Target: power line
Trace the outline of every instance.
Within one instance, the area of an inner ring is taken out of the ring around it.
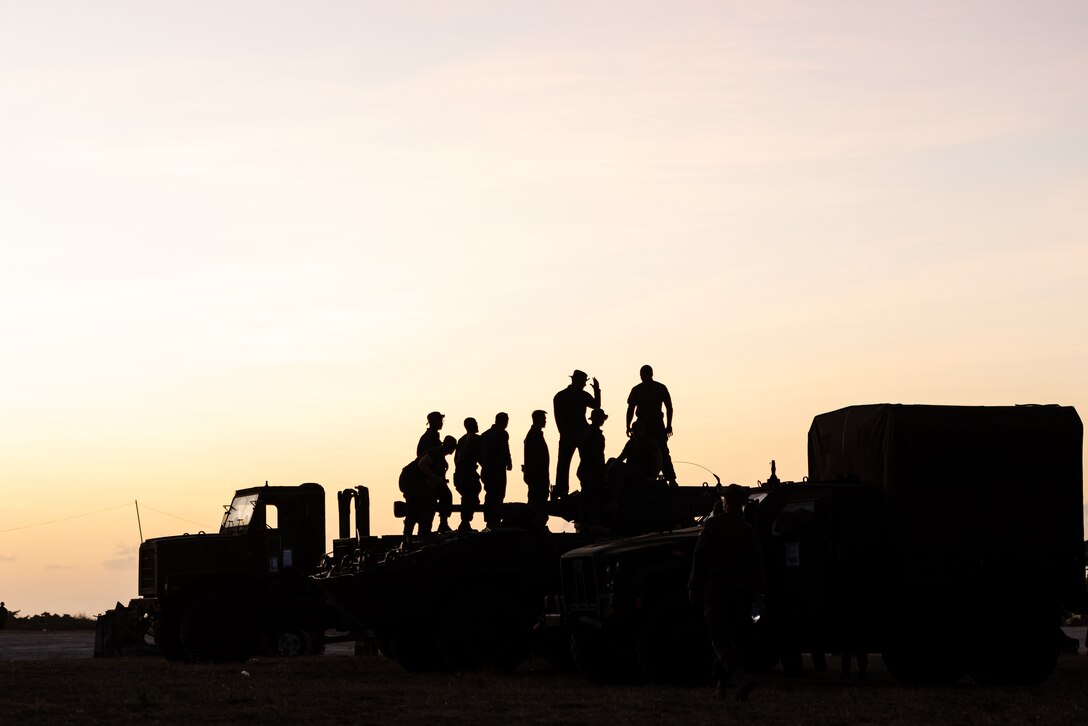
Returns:
[[[186,519],[185,517],[179,517],[175,514],[170,514],[169,512],[165,512],[161,509],[156,509],[145,504],[144,509],[150,509],[152,512],[174,518],[179,520],[188,522],[188,524],[198,526],[196,527],[201,527],[205,526],[205,522],[199,521],[194,521],[190,519]]]
[[[0,533],[6,533],[54,524],[75,519],[91,516],[132,506],[132,504],[127,503],[125,504],[94,511],[37,523],[1,530]]]
[[[119,505],[89,512],[69,516],[0,530],[0,534],[40,527],[95,515],[134,506],[133,502]],[[150,510],[155,512],[202,528],[205,527],[205,523],[198,522],[180,517],[176,515],[144,505],[144,509]]]

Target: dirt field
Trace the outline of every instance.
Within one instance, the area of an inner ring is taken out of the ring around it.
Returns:
[[[8,630],[0,630],[0,662],[10,660],[41,660],[74,658],[79,659],[89,659],[93,657],[95,636],[93,631],[83,630],[52,631]],[[331,656],[352,655],[355,645],[344,643],[328,645],[327,654]]]
[[[867,684],[843,683],[832,673],[808,673],[800,679],[786,679],[778,672],[766,675],[748,703],[715,702],[708,690],[633,686],[594,686],[571,674],[556,674],[541,663],[532,662],[513,674],[420,675],[407,673],[394,663],[377,656],[350,657],[346,655],[288,659],[255,659],[243,665],[174,665],[156,658],[89,659],[83,654],[94,634],[83,633],[83,643],[69,643],[69,656],[43,660],[13,660],[10,654],[27,645],[22,635],[12,640],[9,633],[0,633],[0,710],[4,723],[61,724],[240,723],[386,724],[409,723],[613,724],[700,723],[725,720],[765,724],[1026,724],[1084,724],[1088,719],[1088,656],[1065,654],[1050,681],[1036,688],[982,688],[967,681],[951,688],[907,688],[893,681],[876,658]]]

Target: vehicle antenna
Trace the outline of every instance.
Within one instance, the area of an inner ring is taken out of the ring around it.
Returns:
[[[720,477],[708,468],[700,464],[694,462],[686,461],[674,461],[673,464],[683,464],[692,465],[703,469],[711,474],[715,479],[718,486],[720,486],[721,482]]]

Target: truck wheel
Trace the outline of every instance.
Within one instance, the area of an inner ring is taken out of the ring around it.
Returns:
[[[684,623],[663,618],[644,623],[636,634],[635,653],[638,669],[643,678],[651,683],[678,686],[706,685],[710,681],[713,662],[713,653],[703,632],[684,627]]]
[[[572,656],[569,630],[563,628],[544,628],[537,631],[537,650],[540,656],[544,658],[552,669],[559,672],[568,672],[574,669],[575,665]]]
[[[247,660],[256,649],[255,615],[246,602],[237,596],[209,594],[199,599],[187,610],[181,625],[180,640],[188,658],[197,661],[224,662],[239,662]]]
[[[899,681],[913,685],[951,685],[961,680],[967,671],[963,650],[955,636],[943,637],[938,633],[925,634],[914,630],[912,642],[903,642],[887,647],[882,655],[882,659],[889,672]]]
[[[180,628],[176,617],[161,614],[154,623],[154,642],[160,652],[166,660],[175,662],[184,660],[186,656],[180,637]]]
[[[1009,627],[1000,637],[987,638],[974,654],[975,658],[970,667],[970,674],[977,682],[989,685],[1038,685],[1048,678],[1056,666],[1059,656],[1061,631],[1054,625],[1040,624]]]
[[[593,682],[603,682],[607,681],[608,670],[604,650],[601,643],[602,635],[589,627],[576,627],[571,636],[570,646],[572,659],[578,672]]]
[[[275,655],[283,657],[295,657],[306,653],[306,645],[304,633],[296,630],[280,632],[277,636],[276,641]]]
[[[390,637],[390,648],[393,656],[404,669],[411,672],[427,672],[441,670],[443,665],[441,656],[436,645],[434,634],[429,632],[419,632],[413,629],[401,627]]]
[[[584,625],[576,626],[571,637],[571,653],[576,668],[583,676],[596,683],[635,683],[642,680],[638,665],[636,650],[636,639],[630,630],[611,632]]]
[[[375,629],[374,636],[377,646],[378,653],[383,657],[391,659],[395,659],[395,654],[393,641],[386,629]]]
[[[453,671],[469,671],[492,669],[507,672],[515,670],[528,656],[531,645],[531,626],[524,615],[524,608],[499,590],[485,588],[465,591],[454,599],[447,608],[442,621],[440,648],[445,665]]]
[[[325,632],[321,630],[313,629],[303,631],[304,643],[304,655],[310,655],[319,656],[324,654],[326,645],[325,636]]]

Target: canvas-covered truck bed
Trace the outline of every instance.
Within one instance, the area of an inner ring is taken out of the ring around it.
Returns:
[[[933,655],[958,668],[963,660],[981,678],[1022,682],[1035,680],[1033,673],[1009,672],[1013,662],[1035,663],[1034,670],[1047,673],[1051,652],[1029,652],[1056,629],[1061,610],[1085,612],[1082,422],[1072,406],[1006,406],[984,407],[879,404],[847,407],[815,417],[809,432],[809,480],[824,482],[853,482],[883,491],[880,573],[872,573],[895,607],[885,639],[888,648],[911,651],[905,669],[924,664],[922,671],[932,676]],[[971,622],[981,637],[966,637]],[[1006,657],[1009,650],[1017,652],[1017,659]]]

